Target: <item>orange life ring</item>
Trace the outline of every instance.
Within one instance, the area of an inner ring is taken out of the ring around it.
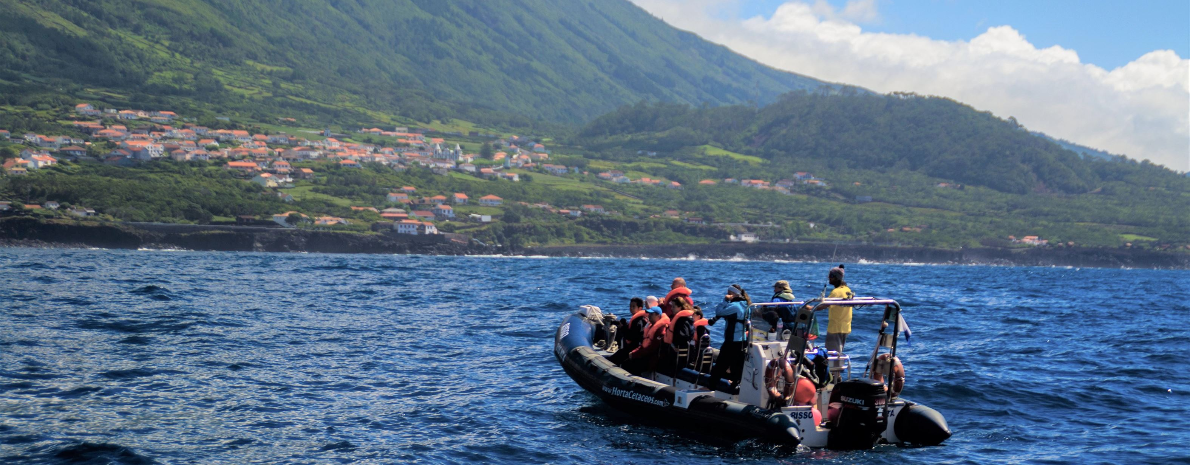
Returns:
[[[778,407],[786,405],[793,395],[795,391],[794,374],[793,370],[787,360],[781,359],[773,359],[767,364],[765,372],[765,384],[770,397],[770,405],[774,405]],[[783,378],[785,382],[784,391],[778,389],[778,379]]]
[[[901,362],[898,357],[891,357],[893,366],[893,377],[891,385],[892,393],[894,397],[898,395],[903,390],[905,382],[905,371]],[[878,368],[872,370],[872,377],[875,381],[884,382],[883,375],[883,370]],[[891,355],[886,353],[878,356],[876,361],[887,363]],[[877,363],[878,367],[884,363]],[[890,388],[886,384],[886,389]]]

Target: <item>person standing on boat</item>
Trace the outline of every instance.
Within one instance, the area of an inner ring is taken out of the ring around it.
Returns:
[[[737,284],[732,284],[728,289],[725,295],[725,303],[720,305],[716,312],[716,316],[709,320],[708,324],[713,325],[720,319],[725,320],[728,324],[724,332],[724,341],[721,347],[711,373],[711,386],[717,386],[718,380],[724,378],[730,370],[728,379],[733,388],[739,385],[744,362],[744,352],[746,340],[746,321],[751,300],[745,290]]]
[[[843,306],[833,305],[829,307],[828,324],[826,339],[826,348],[842,354],[847,337],[851,331],[852,311],[852,306]],[[834,288],[827,298],[844,299],[854,299],[854,294],[848,286],[844,279],[844,267],[841,263],[839,266],[831,269],[828,274],[828,281]]]
[[[634,350],[641,345],[648,322],[645,311],[644,305],[644,301],[638,297],[633,297],[630,301],[630,309],[631,317],[625,326],[626,328],[621,347],[608,359],[612,362],[618,365],[628,358],[629,354]]]

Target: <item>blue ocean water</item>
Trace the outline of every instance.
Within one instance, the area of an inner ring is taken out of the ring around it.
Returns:
[[[559,259],[75,250],[0,249],[0,462],[9,463],[403,463],[920,463],[1190,463],[1190,271],[847,264],[847,279],[857,294],[897,298],[903,305],[915,337],[899,349],[909,379],[903,395],[944,413],[955,435],[941,446],[921,448],[882,447],[865,452],[795,451],[758,441],[724,442],[634,417],[607,407],[568,378],[552,356],[552,335],[564,316],[584,303],[623,312],[630,296],[663,295],[673,276],[685,276],[704,308],[736,282],[762,298],[775,279],[788,279],[799,297],[817,296],[830,264],[672,260]],[[878,316],[857,311],[848,352],[863,353],[871,348]]]

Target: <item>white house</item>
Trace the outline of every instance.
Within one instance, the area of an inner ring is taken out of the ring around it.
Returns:
[[[269,188],[275,188],[278,186],[277,179],[275,176],[269,173],[261,173],[252,179],[252,182],[259,184],[264,187]]]
[[[441,204],[434,207],[433,211],[434,215],[438,218],[444,218],[451,219],[455,218],[455,214],[453,208],[449,205],[445,204]]]
[[[51,166],[57,163],[57,159],[51,156],[42,154],[32,155],[28,160],[27,167],[34,169],[39,169],[44,167]]]
[[[483,206],[498,206],[502,205],[502,198],[494,195],[487,195],[479,199],[479,204]]]
[[[755,233],[749,233],[742,233],[738,235],[731,235],[729,239],[733,242],[738,242],[753,243],[758,242],[759,239]]]
[[[294,226],[288,223],[288,219],[289,215],[297,213],[298,212],[292,211],[283,213],[277,214],[272,215],[272,220],[276,223],[286,227],[292,227]],[[308,216],[304,214],[299,214],[302,219],[308,219]]]
[[[418,235],[418,228],[421,224],[421,221],[407,219],[394,223],[394,228],[399,234]]]
[[[342,218],[330,216],[324,216],[322,217],[318,217],[314,220],[316,225],[323,225],[330,226],[342,224],[345,225],[349,223]]]

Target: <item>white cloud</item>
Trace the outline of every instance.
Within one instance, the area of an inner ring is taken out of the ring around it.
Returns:
[[[853,0],[846,3],[843,9],[838,15],[840,18],[859,23],[869,23],[878,21],[880,19],[876,5],[874,0]],[[816,0],[819,2],[825,3],[825,0]]]
[[[1137,159],[1148,159],[1179,171],[1190,171],[1190,61],[1169,50],[1156,50],[1112,71],[1081,62],[1076,51],[1057,46],[1039,49],[1011,26],[995,26],[969,41],[943,41],[915,35],[865,32],[859,24],[880,20],[874,0],[853,0],[838,11],[822,0],[811,3],[791,1],[780,6],[769,18],[723,19],[722,12],[737,4],[738,0],[632,0],[640,6],[677,27],[692,31],[765,64],[825,80],[853,84],[880,92],[906,91],[952,98],[1005,118],[1011,116],[1030,129]]]

